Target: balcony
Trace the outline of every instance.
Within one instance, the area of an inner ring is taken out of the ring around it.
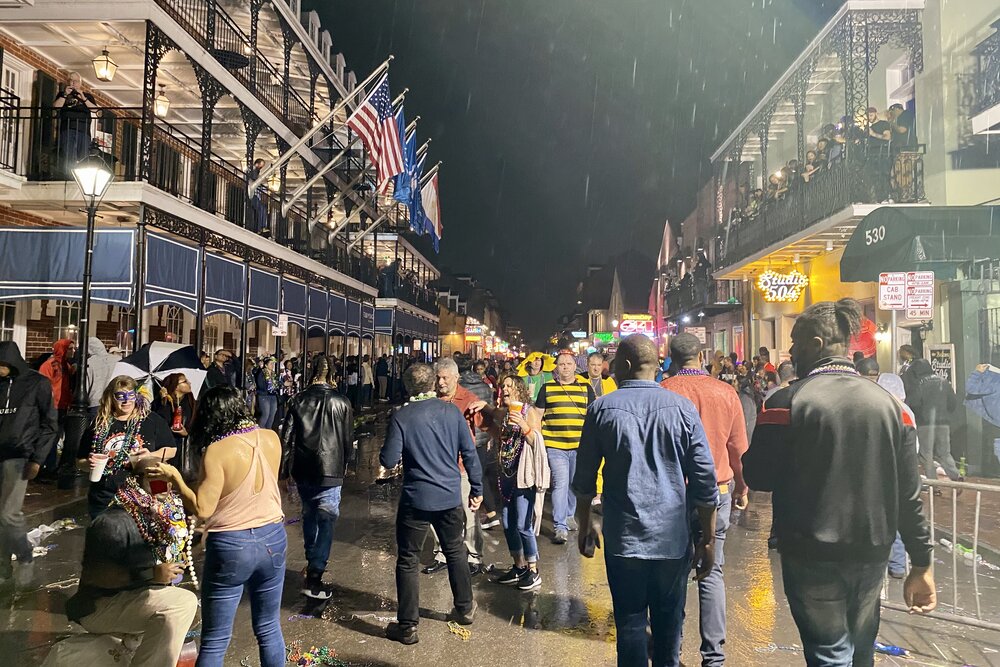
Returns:
[[[182,128],[158,119],[154,125],[148,163],[142,164],[141,110],[133,108],[103,108],[93,113],[98,118],[89,125],[91,145],[101,152],[106,163],[114,169],[116,182],[146,183],[171,196],[237,226],[255,232],[343,274],[374,287],[377,276],[373,261],[358,249],[348,251],[344,240],[310,232],[309,209],[305,198],[282,215],[282,193],[264,187],[251,198],[247,197],[247,177],[241,166],[213,152],[203,157],[200,141],[187,135]],[[69,135],[52,108],[4,107],[0,99],[0,174],[15,174],[30,183],[64,183],[75,189],[70,171],[79,151],[66,139]],[[22,203],[36,211],[49,207],[56,218],[65,214],[65,201],[36,201]],[[138,202],[106,202],[106,207],[126,212],[135,208]],[[142,166],[148,167],[148,177],[141,177]]]
[[[380,271],[378,298],[394,298],[410,304],[432,315],[438,315],[437,290],[431,290],[421,286],[409,279],[393,280],[393,274],[389,266]]]
[[[994,32],[977,45],[973,52],[976,59],[976,69],[973,77],[974,85],[974,97],[971,108],[973,132],[978,134],[994,130],[1000,123],[1000,19],[991,24]]]
[[[780,199],[752,201],[745,207],[738,205],[729,212],[728,225],[724,225],[720,233],[720,266],[731,266],[774,245],[812,231],[822,232],[827,230],[813,228],[826,220],[835,220],[837,215],[858,204],[901,203],[911,204],[924,200],[923,159],[920,151],[904,152],[892,155],[887,152],[843,160],[818,173],[808,182],[801,182],[793,187]],[[841,224],[838,229],[841,236],[845,230]]]
[[[696,280],[689,274],[682,281],[666,290],[664,297],[664,315],[670,319],[697,310],[708,316],[738,308],[742,305],[740,281],[722,280]]]

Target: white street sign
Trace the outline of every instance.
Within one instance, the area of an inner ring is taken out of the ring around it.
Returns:
[[[879,274],[879,283],[878,302],[880,310],[904,310],[906,307],[906,272],[888,272]]]
[[[683,332],[691,334],[698,338],[699,342],[704,345],[707,341],[706,328],[704,327],[685,327]]]
[[[928,320],[933,318],[934,300],[935,289],[934,284],[934,273],[930,271],[922,271],[918,272],[907,272],[906,277],[906,318],[914,320]]]
[[[277,337],[282,337],[287,336],[288,326],[288,314],[278,314],[278,324],[273,326],[272,327],[272,336]]]

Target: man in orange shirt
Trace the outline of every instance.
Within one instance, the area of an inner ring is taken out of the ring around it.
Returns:
[[[731,385],[710,376],[704,369],[704,360],[699,339],[691,334],[683,333],[673,337],[670,344],[670,357],[680,369],[678,374],[661,382],[661,386],[692,401],[702,420],[715,466],[719,489],[719,502],[716,526],[716,559],[711,573],[699,583],[699,598],[702,665],[707,667],[724,665],[724,647],[726,635],[726,601],[722,565],[724,561],[724,543],[732,506],[741,510],[747,507],[747,487],[743,479],[741,458],[748,448],[746,427],[738,394]]]

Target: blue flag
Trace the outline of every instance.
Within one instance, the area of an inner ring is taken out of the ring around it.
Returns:
[[[415,131],[409,138],[405,137],[406,124],[402,104],[396,116],[396,120],[400,137],[403,138],[403,171],[394,177],[394,188],[393,199],[408,206],[412,197],[411,180],[410,175],[414,165],[415,143]]]
[[[427,223],[423,208],[421,194],[420,182],[423,172],[426,154],[416,161],[411,172],[410,184],[411,198],[409,204],[411,230],[420,235],[427,233]]]

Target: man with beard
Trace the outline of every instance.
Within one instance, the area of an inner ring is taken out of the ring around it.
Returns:
[[[328,561],[340,510],[341,494],[349,449],[353,441],[353,412],[350,402],[333,387],[330,378],[330,364],[325,356],[317,355],[313,360],[310,386],[288,401],[282,430],[283,458],[282,472],[291,472],[303,505],[302,526],[307,565],[306,580],[302,591],[305,596],[315,599],[330,599],[331,591],[323,586],[322,578]]]
[[[816,302],[799,315],[792,330],[791,355],[799,380],[770,397],[759,416],[750,448],[743,458],[745,480],[753,490],[773,491],[774,529],[778,539],[785,593],[803,643],[807,664],[872,665],[879,623],[880,593],[897,527],[913,565],[904,585],[904,598],[911,613],[927,613],[937,605],[931,564],[932,546],[928,523],[923,516],[914,440],[916,433],[913,422],[892,395],[859,375],[852,361],[846,356],[851,337],[860,329],[861,309],[856,300],[844,299],[837,302]]]

